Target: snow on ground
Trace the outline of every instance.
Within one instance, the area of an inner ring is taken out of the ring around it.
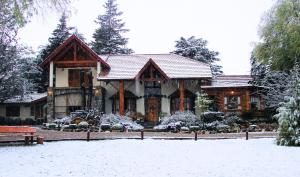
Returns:
[[[274,139],[254,139],[247,141],[242,139],[224,140],[200,140],[196,141],[188,140],[148,140],[112,140],[94,141],[88,142],[82,141],[48,142],[43,145],[29,146],[5,147],[0,147],[0,177],[48,177],[63,176],[65,177],[78,176],[84,177],[101,176],[111,177],[116,176],[128,177],[139,176],[160,177],[171,176],[186,177],[190,176],[217,177],[281,177],[285,176],[292,177],[300,177],[300,147],[284,147],[275,145]]]

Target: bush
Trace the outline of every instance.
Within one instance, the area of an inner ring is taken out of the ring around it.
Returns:
[[[101,132],[102,131],[111,131],[111,125],[107,123],[104,123],[100,125]]]
[[[181,127],[180,130],[182,132],[190,132],[190,129],[187,127]]]
[[[202,122],[200,120],[193,112],[189,111],[181,112],[178,111],[174,114],[168,117],[164,117],[162,120],[161,124],[163,125],[167,125],[171,123],[180,123],[182,127],[183,126],[188,126],[197,125]]]
[[[14,120],[14,124],[17,125],[21,125],[22,123],[22,122],[21,118],[15,118]]]
[[[53,123],[49,123],[48,125],[47,123],[47,128],[52,129],[56,129],[57,125]]]
[[[83,121],[78,124],[78,128],[87,129],[89,125],[88,122],[84,121]]]
[[[190,126],[189,130],[192,131],[199,131],[200,129],[200,127],[198,126]]]
[[[77,129],[77,124],[69,124],[69,128],[73,130],[73,129]]]
[[[204,123],[210,123],[216,121],[222,121],[224,118],[224,113],[222,112],[217,112],[209,111],[207,112],[203,112],[205,113],[201,114],[201,118]]]
[[[223,123],[227,125],[232,126],[235,124],[242,125],[249,124],[248,121],[246,121],[242,119],[238,116],[236,115],[238,114],[230,114],[226,116],[223,122]]]
[[[123,131],[124,131],[124,126],[121,124],[114,124],[111,128],[112,130]]]
[[[105,114],[100,117],[100,125],[110,126],[110,128],[117,124],[120,124],[125,128],[130,131],[140,131],[144,129],[144,127],[137,123],[132,121],[132,119],[126,116],[122,116],[113,114]],[[100,127],[102,130],[101,126]]]
[[[27,119],[23,120],[23,124],[26,125],[35,125],[35,123],[36,123],[34,119],[30,118],[25,118]]]
[[[6,124],[5,119],[5,117],[0,116],[0,125],[5,125]]]

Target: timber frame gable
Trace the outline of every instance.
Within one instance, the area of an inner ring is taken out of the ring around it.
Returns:
[[[101,58],[89,47],[81,40],[75,35],[72,35],[49,55],[41,64],[42,67],[49,69],[50,62],[52,61],[59,67],[95,67],[97,66],[97,62],[100,62],[103,68],[109,69],[111,67]]]

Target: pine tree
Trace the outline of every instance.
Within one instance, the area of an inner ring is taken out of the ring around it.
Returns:
[[[288,97],[285,97],[285,101],[280,104],[281,106],[277,109],[278,113],[274,117],[278,119],[279,127],[278,132],[279,130],[279,134],[277,140],[277,144],[279,145],[292,146],[296,145],[299,146],[300,144],[300,87],[299,72],[299,68],[297,65],[296,68],[292,74],[293,83],[290,91],[293,91],[292,96]]]
[[[213,76],[215,76],[223,74],[222,68],[223,67],[214,63],[221,60],[217,57],[219,53],[215,51],[212,51],[207,48],[207,41],[201,38],[198,39],[193,36],[187,39],[186,39],[182,37],[177,41],[175,46],[176,50],[171,53],[173,53],[186,57],[199,61],[209,64],[211,68]]]
[[[200,112],[198,113],[202,113],[206,111],[207,111],[207,110],[209,106],[212,102],[212,100],[210,100],[208,96],[204,91],[200,90],[200,92],[197,92],[196,95],[197,95],[195,101],[195,108]]]
[[[52,33],[52,35],[48,40],[49,44],[42,48],[33,64],[36,66],[36,70],[34,83],[36,83],[38,92],[44,92],[47,90],[48,84],[48,72],[42,68],[40,66],[40,62],[41,63],[61,44],[72,34],[71,30],[75,29],[72,27],[68,27],[67,24],[67,17],[65,13],[63,13],[56,28]]]
[[[100,26],[95,32],[93,35],[94,40],[91,44],[94,51],[99,54],[128,54],[133,53],[133,49],[126,48],[126,44],[128,43],[128,39],[123,37],[122,34],[129,31],[128,29],[124,29],[125,23],[120,19],[119,18],[123,13],[119,11],[118,10],[117,5],[114,0],[107,0],[107,1],[104,6],[106,10],[105,14],[103,15],[99,15],[96,21],[96,23],[100,25]]]

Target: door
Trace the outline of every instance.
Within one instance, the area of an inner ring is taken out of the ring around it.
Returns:
[[[158,98],[148,98],[147,101],[147,113],[148,113],[147,117],[147,121],[154,122],[158,122],[159,115],[160,109],[160,102]]]

